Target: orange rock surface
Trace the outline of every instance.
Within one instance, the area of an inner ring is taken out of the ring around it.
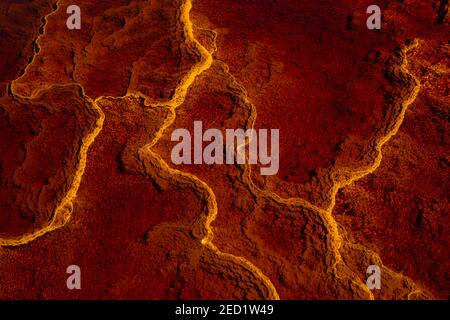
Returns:
[[[31,4],[10,0],[1,3],[0,90],[0,299],[445,299],[449,297],[448,167],[449,41],[448,1],[379,1],[384,20],[380,32],[366,29],[366,8],[373,3],[364,0],[328,1],[221,1],[217,0],[129,1],[77,1],[82,11],[82,30],[66,29],[68,1],[37,1]],[[204,128],[280,129],[280,170],[273,176],[260,176],[259,165],[173,165],[171,133],[179,127],[193,131],[193,121],[202,121]],[[66,267],[75,264],[82,269],[82,290],[66,289]],[[366,267],[374,264],[381,267],[381,290],[370,290],[366,285]]]

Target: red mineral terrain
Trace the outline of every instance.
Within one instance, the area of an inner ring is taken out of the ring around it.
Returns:
[[[190,0],[32,1],[4,0],[0,8],[0,299],[450,299],[449,174],[448,133],[449,109],[450,33],[447,0],[376,1],[383,15],[381,30],[368,30],[366,10],[374,1],[362,0],[331,1],[275,0]],[[174,130],[182,128],[194,133],[194,121],[201,121],[204,130],[213,128],[225,135],[226,129],[279,129],[279,170],[273,175],[261,175],[262,163],[224,164],[174,164],[172,158]],[[67,289],[67,266],[78,265],[83,273],[81,290]],[[81,8],[81,29],[68,30],[66,9],[74,3]],[[370,289],[366,283],[368,266],[377,265],[381,272],[381,289]]]

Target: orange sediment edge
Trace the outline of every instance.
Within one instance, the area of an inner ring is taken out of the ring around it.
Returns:
[[[336,260],[332,267],[335,272],[336,277],[339,277],[336,268],[338,264],[343,262],[340,252],[343,241],[338,225],[332,214],[335,204],[335,200],[338,190],[375,171],[381,163],[382,158],[381,147],[397,133],[404,119],[406,110],[415,100],[420,90],[420,83],[417,78],[412,75],[407,68],[408,63],[407,53],[417,47],[419,43],[417,39],[411,44],[400,49],[401,63],[398,67],[402,73],[410,77],[414,83],[414,87],[401,104],[400,112],[395,122],[386,135],[380,138],[375,145],[377,156],[371,166],[354,172],[348,180],[343,182],[334,184],[331,193],[331,205],[326,209],[315,206],[308,201],[300,198],[283,198],[271,191],[259,189],[253,182],[250,175],[251,171],[250,166],[247,162],[244,167],[245,171],[244,178],[253,191],[271,198],[276,202],[291,207],[304,207],[320,214],[324,220],[331,235],[330,243]],[[185,32],[196,47],[201,53],[206,67],[193,67],[199,73],[191,73],[181,82],[188,85],[177,87],[176,94],[183,96],[178,96],[169,103],[148,104],[153,107],[164,106],[170,108],[172,112],[151,143],[145,146],[142,150],[156,158],[161,166],[171,174],[185,177],[195,182],[197,186],[206,190],[208,195],[208,213],[205,223],[207,234],[200,242],[219,255],[234,260],[249,270],[255,275],[259,277],[269,290],[269,299],[280,299],[276,289],[268,277],[264,275],[262,271],[245,258],[222,252],[212,243],[213,235],[211,224],[217,217],[218,211],[216,198],[212,189],[204,182],[195,176],[169,167],[163,159],[151,149],[161,137],[166,129],[175,121],[175,109],[183,103],[188,89],[193,82],[196,76],[209,68],[213,61],[211,53],[198,42],[193,35],[193,27],[189,15],[192,5],[190,0],[186,0],[182,10],[185,23]],[[223,63],[228,73],[243,92],[241,98],[253,109],[249,120],[252,122],[251,127],[253,128],[256,120],[257,110],[248,98],[246,91],[229,71],[228,65]],[[374,298],[373,294],[358,277],[354,276],[350,281],[354,283],[369,296],[369,300]],[[381,262],[379,255],[374,252],[370,251],[376,260]],[[414,293],[422,292],[420,289],[409,293],[408,298]],[[401,275],[411,283],[414,283],[407,276]],[[209,30],[214,33],[214,38],[218,37],[215,31]],[[215,42],[213,52],[217,49]],[[136,96],[144,97],[140,93]]]
[[[320,208],[301,198],[283,198],[271,191],[258,189],[250,177],[251,170],[249,165],[245,166],[248,183],[252,190],[271,198],[276,202],[289,206],[304,207],[320,213],[326,223],[332,239],[331,243],[336,259],[333,269],[342,261],[340,250],[343,240],[339,232],[338,224],[332,215],[338,190],[375,171],[380,165],[382,158],[381,147],[397,133],[403,121],[406,110],[415,100],[420,89],[420,82],[407,69],[407,52],[417,47],[418,41],[416,40],[410,45],[401,49],[402,63],[399,68],[406,75],[410,76],[415,83],[413,90],[403,102],[400,112],[394,124],[386,135],[379,139],[375,145],[377,156],[371,166],[349,173],[350,178],[344,181],[334,183],[331,192],[331,203],[327,209]],[[154,153],[151,149],[162,136],[164,132],[175,120],[175,115],[173,111],[151,142],[141,149],[142,155],[151,154],[170,174],[183,176],[189,178],[201,189],[206,190],[208,202],[208,214],[205,221],[206,236],[200,242],[219,255],[233,260],[245,267],[258,277],[269,290],[269,299],[279,299],[277,292],[269,278],[259,269],[245,258],[222,252],[212,243],[213,235],[211,224],[216,218],[218,213],[216,197],[212,189],[204,182],[194,175],[170,168],[158,154]],[[99,115],[95,129],[84,138],[80,150],[80,158],[77,170],[71,187],[57,208],[49,226],[31,234],[18,239],[0,239],[0,246],[16,246],[25,244],[47,233],[65,225],[70,218],[72,211],[72,203],[76,196],[86,165],[88,149],[102,129],[105,116],[97,102],[104,98],[119,98],[102,96],[92,101],[92,105]],[[193,26],[189,16],[192,5],[191,0],[185,0],[180,9],[180,19],[183,25],[187,41],[192,42],[201,55],[201,61],[195,65],[180,82],[175,91],[172,99],[166,102],[145,104],[151,107],[167,107],[172,111],[184,102],[189,88],[194,82],[196,77],[211,67],[213,55],[197,41],[193,34]],[[249,100],[244,89],[243,100],[252,107],[253,119],[252,128],[256,119],[256,109]],[[147,101],[148,97],[139,92],[128,91],[124,97],[136,97],[143,98]],[[357,284],[373,299],[373,294],[363,282]],[[42,91],[47,90],[53,86],[46,86],[30,97],[33,98],[39,95]],[[31,62],[25,69],[24,76],[30,64],[32,64],[36,56],[36,53]],[[39,46],[38,40],[45,32],[45,25],[44,32],[37,38],[36,45]],[[380,260],[378,254],[372,253]],[[420,289],[409,294],[420,292]],[[55,13],[57,9],[51,13],[47,17]],[[25,98],[19,95],[14,95]]]
[[[83,92],[83,96],[92,104],[94,110],[99,116],[96,121],[94,129],[82,139],[82,143],[79,150],[79,159],[74,177],[71,186],[66,194],[56,208],[48,226],[45,227],[31,234],[28,234],[19,238],[5,239],[0,239],[0,247],[5,246],[18,246],[26,244],[44,235],[65,225],[70,219],[73,209],[73,202],[75,199],[86,167],[87,159],[87,153],[90,147],[102,129],[105,117],[105,116],[100,107],[98,106],[97,101],[93,101],[85,96]],[[67,86],[73,86],[71,84]]]
[[[338,231],[338,224],[332,215],[336,202],[336,196],[339,190],[368,175],[374,172],[380,165],[383,157],[382,152],[382,147],[393,137],[397,134],[403,122],[407,110],[414,102],[417,98],[420,91],[421,85],[419,79],[412,74],[408,69],[408,60],[407,56],[408,52],[416,49],[419,45],[419,39],[414,39],[411,43],[401,48],[399,51],[401,62],[398,66],[400,73],[408,78],[413,84],[412,88],[406,88],[409,92],[404,96],[399,109],[398,115],[390,126],[386,134],[376,141],[374,149],[376,156],[373,160],[372,164],[366,167],[363,167],[358,170],[347,170],[348,178],[334,183],[331,192],[331,200],[330,205],[326,208],[324,212],[332,224],[336,235],[336,253],[338,258],[335,265],[343,260],[339,252],[342,246],[343,240]],[[412,295],[423,291],[408,277],[400,273],[394,271],[382,265],[380,255],[370,249],[364,250],[371,254],[374,259],[380,262],[380,267],[382,266],[386,269],[401,276],[408,282],[417,288],[410,293],[407,298],[409,299]],[[345,173],[346,169],[342,167],[341,171]],[[365,285],[362,286],[367,289]]]
[[[349,170],[348,178],[334,183],[331,192],[331,201],[329,206],[322,213],[326,216],[332,228],[335,241],[335,251],[337,259],[333,267],[334,269],[338,263],[342,262],[342,258],[340,253],[340,249],[344,241],[338,230],[338,224],[332,215],[336,202],[336,196],[339,190],[372,173],[380,166],[382,159],[382,147],[393,137],[397,134],[404,120],[405,114],[409,106],[413,104],[419,94],[421,86],[420,81],[407,69],[408,63],[407,53],[419,47],[419,39],[415,39],[412,43],[401,48],[399,51],[401,62],[398,66],[399,71],[413,83],[413,88],[407,88],[408,91],[400,104],[398,115],[390,126],[386,134],[378,139],[375,143],[374,151],[376,152],[376,157],[372,160],[372,164],[366,167],[363,167],[358,170]],[[382,262],[381,258],[376,252],[366,249],[367,252],[372,254],[373,259]],[[369,292],[373,300],[373,294],[363,282],[362,287]],[[409,282],[415,283],[405,275],[399,274]],[[390,270],[390,269],[383,265],[384,269]],[[344,168],[340,171],[346,171]],[[413,292],[421,291],[420,289]],[[382,265],[380,262],[380,268]]]
[[[154,103],[148,102],[149,98],[141,93],[128,90],[126,95],[122,97],[115,97],[101,96],[93,101],[84,94],[83,87],[78,84],[83,92],[83,96],[92,101],[94,108],[100,115],[97,121],[97,125],[93,131],[84,138],[80,151],[80,161],[71,188],[55,210],[52,220],[48,226],[32,234],[16,239],[0,239],[0,246],[17,246],[26,244],[47,233],[64,226],[69,221],[72,211],[72,205],[77,193],[86,166],[88,149],[102,129],[105,116],[98,104],[99,100],[107,98],[123,98],[127,97],[144,98],[146,107],[164,107],[170,110],[170,114],[151,142],[140,149],[140,156],[149,154],[158,161],[163,168],[172,175],[183,176],[192,180],[199,190],[204,190],[207,195],[207,214],[204,224],[206,234],[201,243],[216,254],[226,259],[232,260],[253,273],[268,290],[268,299],[277,300],[279,296],[274,286],[268,277],[264,275],[262,271],[245,258],[222,252],[212,243],[213,235],[211,224],[216,218],[218,213],[216,197],[212,189],[204,182],[194,175],[170,168],[160,156],[151,150],[162,136],[164,132],[175,121],[175,114],[174,110],[184,102],[190,87],[194,82],[197,76],[210,68],[213,62],[212,53],[202,46],[194,36],[193,25],[190,19],[190,13],[192,6],[192,0],[183,0],[180,9],[180,19],[187,42],[191,42],[201,55],[201,61],[195,64],[182,79],[176,88],[170,101]],[[49,85],[39,89],[28,98],[36,98],[40,93],[54,86]],[[28,68],[33,62],[37,54],[35,51],[35,55],[19,79],[25,75]],[[59,6],[55,3],[57,9],[44,18],[46,20],[49,15],[55,14]],[[45,33],[45,29],[36,41],[36,45],[39,49],[38,39]],[[10,88],[13,93],[13,83]],[[13,94],[19,97],[27,98],[19,95]]]
[[[35,92],[29,97],[24,96],[14,92],[14,82],[22,77],[26,74],[29,67],[34,62],[37,55],[40,51],[39,38],[45,34],[48,18],[59,10],[58,1],[53,4],[55,9],[43,18],[45,22],[43,26],[43,32],[39,34],[35,42],[35,53],[29,64],[25,68],[22,75],[10,84],[10,90],[13,96],[26,100],[36,99],[42,95],[44,91],[49,90],[54,87],[60,87],[77,85],[82,90],[82,95],[92,106],[94,110],[98,115],[95,126],[92,131],[83,138],[78,154],[79,159],[73,179],[72,184],[66,194],[55,209],[49,224],[45,227],[31,234],[28,234],[21,237],[4,239],[0,238],[0,247],[14,246],[18,246],[26,244],[44,235],[65,225],[70,218],[73,208],[73,202],[75,198],[85,170],[87,161],[87,153],[89,148],[102,129],[105,116],[101,109],[97,103],[98,99],[94,101],[85,95],[83,87],[79,84],[47,85],[41,88]]]
[[[34,42],[35,45],[33,58],[31,60],[24,69],[22,74],[10,84],[10,89],[14,96],[26,99],[33,99],[40,96],[41,92],[48,90],[55,85],[45,85],[38,89],[37,92],[33,92],[29,97],[24,96],[14,92],[14,83],[24,77],[27,73],[28,69],[34,62],[37,56],[40,51],[39,39],[44,35],[45,35],[49,17],[57,13],[59,9],[58,1],[55,1],[52,7],[55,8],[52,12],[43,17],[44,25],[40,27],[42,28],[42,33],[39,34]]]
[[[141,155],[145,157],[146,154],[150,154],[153,158],[157,159],[162,168],[167,171],[172,175],[185,177],[193,181],[199,190],[205,190],[207,197],[207,215],[204,224],[206,234],[200,242],[219,256],[224,258],[233,260],[251,272],[258,278],[268,290],[268,299],[274,300],[278,300],[279,296],[274,286],[268,277],[264,275],[262,271],[245,258],[226,253],[221,252],[212,242],[214,235],[210,224],[216,219],[218,212],[217,202],[215,194],[209,185],[194,175],[176,169],[170,168],[167,164],[157,153],[153,152],[152,147],[157,143],[164,133],[167,128],[172,125],[175,119],[175,114],[174,110],[184,102],[188,89],[194,81],[196,77],[211,67],[213,61],[212,54],[195,39],[193,32],[193,25],[190,19],[190,11],[192,8],[192,4],[191,0],[186,0],[181,7],[181,20],[184,26],[184,32],[188,41],[192,42],[200,53],[202,61],[193,67],[188,75],[184,77],[180,84],[175,91],[175,97],[168,103],[163,103],[149,104],[149,106],[156,107],[170,107],[171,113],[152,141],[141,149]]]
[[[419,40],[415,39],[412,43],[401,48],[399,51],[401,62],[398,66],[400,72],[411,80],[414,85],[407,94],[401,104],[397,118],[394,120],[387,133],[375,142],[374,150],[377,155],[370,166],[361,168],[358,170],[350,170],[347,173],[348,179],[341,181],[334,181],[330,194],[330,205],[326,208],[317,207],[307,200],[300,198],[283,198],[274,192],[269,190],[260,190],[254,183],[251,177],[251,167],[247,162],[244,168],[244,179],[252,190],[258,194],[262,194],[280,204],[283,204],[289,207],[303,207],[319,213],[323,219],[331,236],[330,244],[336,260],[331,268],[333,269],[336,277],[340,278],[335,267],[340,263],[344,263],[340,251],[344,241],[339,231],[339,227],[337,222],[332,215],[335,205],[337,192],[341,189],[362,178],[374,172],[380,166],[382,159],[382,148],[392,137],[396,135],[404,119],[406,111],[411,104],[416,100],[421,87],[420,82],[415,76],[410,73],[407,67],[408,63],[407,54],[408,52],[417,48],[419,44]],[[244,88],[239,85],[243,91],[242,98],[246,104],[250,106],[252,111],[250,128],[255,127],[257,112],[255,107],[250,101]],[[369,299],[374,299],[373,293],[367,287],[356,275],[349,279],[364,291],[369,297]],[[366,249],[365,251],[370,252],[375,260],[382,262],[378,254],[370,250]],[[409,283],[415,283],[406,276],[402,275]],[[408,299],[413,293],[422,292],[422,290],[416,290],[408,295]],[[340,170],[345,172],[345,169]],[[383,267],[389,270],[386,266]]]
[[[341,237],[338,230],[338,226],[331,214],[331,209],[329,213],[324,209],[314,205],[308,201],[300,198],[283,198],[274,192],[269,190],[262,190],[255,185],[251,177],[251,167],[247,161],[244,166],[243,180],[255,195],[265,197],[274,201],[275,203],[283,205],[289,208],[305,208],[319,215],[324,222],[328,231],[333,236],[329,237],[333,240],[328,242],[333,250],[336,261],[332,267],[337,278],[338,276],[335,267],[342,259],[338,247],[340,247],[341,241]],[[250,107],[251,113],[249,117],[247,126],[250,128],[254,128],[257,115],[257,110],[253,103],[251,102],[245,89],[230,72],[229,67],[226,63],[223,63],[225,70],[232,79],[232,81],[241,92],[239,96],[242,100],[244,104]],[[357,276],[348,279],[353,283],[354,283],[364,291],[368,295],[369,299],[375,299],[372,293],[362,281],[355,281],[354,279],[360,280]]]

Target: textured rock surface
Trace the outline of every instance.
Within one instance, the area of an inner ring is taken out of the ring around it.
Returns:
[[[5,237],[19,238],[25,234],[32,233],[49,225],[55,211],[61,203],[66,194],[70,192],[75,179],[79,172],[79,160],[81,156],[83,140],[94,130],[96,119],[99,115],[89,102],[85,100],[79,87],[75,86],[62,87],[56,86],[33,99],[24,99],[7,96],[0,98],[0,132],[3,139],[0,147],[1,163],[1,194],[2,212],[0,224],[0,236]]]
[[[68,30],[65,26],[69,1],[35,1],[31,4],[10,0],[0,3],[0,179],[0,298],[51,299],[69,298],[204,299],[410,299],[449,298],[448,172],[449,40],[448,6],[445,1],[378,1],[384,13],[381,32],[366,30],[368,1],[229,1],[209,0],[137,1],[78,1],[82,11],[82,30]],[[280,170],[276,176],[260,177],[258,165],[172,165],[170,154],[174,145],[169,136],[177,128],[193,129],[193,122],[201,119],[204,128],[280,128]],[[367,265],[378,264],[382,270],[382,290],[370,291],[365,284]],[[66,290],[66,270],[73,263],[82,268],[82,290]]]
[[[52,10],[51,5],[49,0],[45,0],[33,1],[33,3],[29,3],[21,1],[6,0],[1,2],[0,7],[1,16],[0,23],[0,30],[1,34],[0,41],[0,52],[2,58],[0,62],[0,95],[2,96],[6,93],[8,84],[19,76],[27,64],[34,57],[35,40],[45,22],[43,19]]]

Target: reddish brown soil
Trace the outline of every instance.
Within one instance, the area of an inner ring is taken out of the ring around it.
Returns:
[[[35,40],[43,23],[42,18],[51,12],[50,0],[41,0],[30,3],[9,0],[1,1],[0,8],[1,15],[0,24],[1,35],[0,40],[0,52],[2,58],[0,62],[0,95],[2,96],[6,93],[8,84],[19,76],[29,61],[34,55]]]
[[[28,233],[33,233],[47,225],[52,216],[57,204],[68,190],[73,181],[77,165],[82,140],[95,127],[95,121],[98,116],[90,103],[86,102],[79,87],[75,86],[62,87],[56,86],[35,99],[24,99],[7,96],[0,99],[0,132],[2,137],[7,137],[0,146],[1,164],[1,181],[2,191],[0,195],[3,210],[0,219],[0,236],[16,238]]]
[[[448,5],[446,1],[378,1],[383,13],[382,31],[370,31],[366,27],[368,1],[268,1],[194,1],[190,13],[187,0],[161,1],[78,1],[82,11],[82,30],[68,30],[65,26],[69,1],[36,1],[31,4],[10,0],[0,3],[0,197],[0,299],[162,299],[420,299],[449,297],[448,167],[449,43]],[[179,127],[192,131],[194,121],[201,120],[204,128],[280,128],[280,169],[277,175],[261,177],[258,165],[174,165],[171,161],[171,132]],[[373,263],[382,267],[382,289],[371,291],[366,286],[366,268]],[[66,268],[74,263],[82,269],[82,290],[66,289]]]
[[[420,49],[414,54],[411,69],[422,80],[422,88],[417,100],[412,106],[406,116],[400,131],[383,150],[383,162],[374,174],[356,183],[339,194],[337,206],[335,210],[339,222],[350,231],[354,241],[365,244],[381,256],[385,264],[417,281],[420,285],[433,291],[436,297],[448,299],[450,295],[448,266],[450,262],[448,249],[450,245],[448,232],[449,224],[448,213],[449,203],[448,192],[449,188],[448,121],[449,78],[442,77],[442,72],[449,69],[449,61],[445,52],[445,45],[435,41],[432,45],[423,42]]]

